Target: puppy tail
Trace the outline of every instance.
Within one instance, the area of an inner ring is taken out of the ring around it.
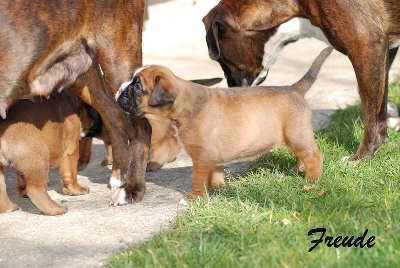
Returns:
[[[333,47],[330,46],[321,51],[320,53],[314,61],[312,65],[305,75],[297,82],[292,85],[295,91],[297,91],[304,96],[309,89],[310,89],[312,85],[315,81],[318,74],[322,65],[325,61],[327,57],[332,53]]]

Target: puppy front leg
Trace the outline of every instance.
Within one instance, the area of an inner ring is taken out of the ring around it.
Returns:
[[[109,138],[105,138],[107,139],[103,139],[104,144],[107,152],[107,156],[105,156],[101,163],[102,166],[106,166],[111,165],[113,164],[112,149],[111,140],[110,142]]]
[[[193,159],[193,168],[192,185],[192,189],[190,193],[186,195],[186,199],[191,199],[204,196],[205,193],[210,190],[211,187],[211,183],[215,166],[215,163],[211,162],[207,162],[199,160]]]
[[[9,212],[14,211],[19,209],[19,207],[17,205],[10,201],[10,200],[7,194],[6,189],[5,179],[6,169],[4,166],[0,166],[0,213]]]
[[[79,142],[79,153],[78,170],[83,170],[87,166],[90,161],[91,156],[92,144],[92,138],[90,137],[83,137]]]
[[[77,181],[77,165],[79,156],[79,152],[78,148],[71,154],[66,157],[61,161],[60,172],[62,183],[63,193],[69,195],[81,195],[89,193],[89,187],[79,185]]]

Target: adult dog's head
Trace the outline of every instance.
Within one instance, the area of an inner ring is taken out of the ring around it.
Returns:
[[[206,38],[209,54],[212,60],[218,61],[225,74],[227,80],[228,86],[250,86],[264,68],[263,64],[264,48],[265,44],[270,38],[276,34],[280,21],[284,16],[279,8],[275,8],[273,13],[272,4],[267,1],[253,0],[222,0],[219,4],[212,9],[203,19],[206,32]]]
[[[170,70],[162,66],[154,65],[149,66],[143,66],[137,69],[134,73],[131,80],[122,84],[115,97],[118,104],[125,112],[136,117],[141,117],[155,115],[162,115],[167,116],[172,108],[178,93],[177,78]]]

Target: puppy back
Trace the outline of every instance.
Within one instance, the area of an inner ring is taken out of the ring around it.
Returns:
[[[49,99],[42,97],[35,97],[33,103],[31,100],[23,99],[16,101],[9,109],[7,115],[7,119],[0,122],[0,127],[4,128],[6,126],[18,122],[24,122],[30,124],[36,125],[39,129],[49,121],[62,123],[70,115],[76,113],[80,103],[79,98],[69,89],[65,89],[60,93],[52,93]]]

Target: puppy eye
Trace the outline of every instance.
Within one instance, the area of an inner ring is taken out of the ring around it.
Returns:
[[[137,84],[134,84],[134,90],[137,92],[143,92],[141,85],[139,83],[135,83]]]
[[[140,81],[140,79],[141,78],[137,77],[135,79],[134,77],[133,83],[131,83],[130,87],[132,88],[133,86],[133,90],[136,94],[140,95],[144,95],[148,94],[142,87],[142,85]]]

